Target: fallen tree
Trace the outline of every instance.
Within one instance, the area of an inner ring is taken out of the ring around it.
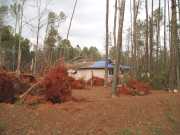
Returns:
[[[20,99],[23,100],[30,94],[35,95],[42,96],[46,99],[45,100],[49,101],[53,103],[61,103],[67,101],[71,99],[72,93],[70,81],[70,79],[68,75],[67,69],[65,67],[63,63],[61,63],[57,65],[49,70],[49,72],[39,81],[33,85],[24,93],[20,96]],[[35,89],[39,89],[39,91],[37,93],[32,91],[38,91]],[[34,93],[36,94],[33,94]]]

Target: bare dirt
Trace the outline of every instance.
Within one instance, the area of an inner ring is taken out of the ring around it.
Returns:
[[[0,135],[180,135],[180,94],[174,94],[162,91],[153,91],[150,95],[144,96],[127,96],[123,95],[115,98],[111,98],[110,89],[105,89],[102,87],[97,87],[97,88],[86,90],[73,90],[73,96],[76,100],[68,102],[58,105],[47,104],[33,105],[30,106],[17,103],[13,105],[9,104],[0,104]]]

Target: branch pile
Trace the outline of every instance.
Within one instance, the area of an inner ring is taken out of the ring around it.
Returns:
[[[86,83],[83,79],[79,79],[77,80],[71,77],[69,77],[72,90],[73,89],[85,89],[86,87]]]
[[[5,71],[1,71],[3,72],[0,72],[0,102],[11,103],[13,103],[15,101],[16,97],[17,96],[25,92],[30,85],[29,84],[24,82],[20,79],[15,76],[15,74],[9,73]]]
[[[60,64],[53,68],[48,72],[40,83],[44,89],[42,93],[45,97],[45,99],[52,102],[53,103],[59,103],[67,101],[71,99],[72,94],[71,87],[67,70],[63,64]]]
[[[88,79],[88,84],[91,84],[92,81],[92,85],[95,86],[103,86],[104,84],[104,79],[102,78],[93,76],[89,81]]]
[[[151,88],[148,84],[141,82],[137,80],[132,80],[134,79],[130,80],[129,79],[128,83],[123,85],[118,88],[118,94],[133,95],[139,95],[141,96],[146,95],[150,93]]]
[[[0,102],[10,103],[14,102],[15,98],[15,91],[12,79],[9,75],[4,72],[0,73]]]

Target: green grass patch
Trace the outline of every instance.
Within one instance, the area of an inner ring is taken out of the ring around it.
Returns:
[[[119,131],[114,134],[115,135],[133,135],[133,133],[131,129],[130,128],[126,128],[124,129],[120,129]]]
[[[179,135],[180,131],[180,121],[179,116],[180,112],[178,111],[180,111],[178,107],[178,105],[176,99],[175,99],[172,97],[168,99],[167,102],[167,106],[168,110],[165,112],[165,116],[170,124],[171,124],[171,127],[173,135]]]
[[[5,122],[1,121],[0,122],[0,135],[4,135],[7,128],[7,124]]]
[[[163,132],[163,130],[159,127],[150,127],[151,134],[154,135],[164,135]]]

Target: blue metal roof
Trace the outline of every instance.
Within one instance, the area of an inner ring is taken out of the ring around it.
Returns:
[[[102,61],[98,61],[94,63],[94,64],[89,67],[93,68],[105,68],[106,64],[106,61],[104,60],[100,60]],[[108,63],[108,68],[113,68],[113,66],[109,60]]]
[[[105,68],[106,62],[105,60],[101,60],[94,63],[94,64],[89,67],[91,68]],[[114,64],[112,64],[111,60],[108,60],[108,68],[113,68],[114,66]],[[120,65],[120,68],[125,69],[130,69],[130,66],[126,65]]]

